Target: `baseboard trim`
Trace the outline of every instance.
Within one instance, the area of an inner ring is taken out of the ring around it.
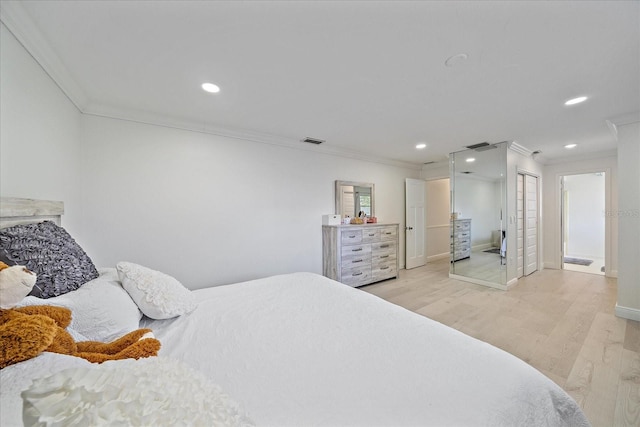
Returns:
[[[472,247],[472,251],[483,251],[487,249],[490,249],[494,247],[491,243],[482,243],[484,244],[479,244]]]
[[[616,304],[615,311],[616,316],[627,319],[631,320],[640,321],[640,309],[625,307]]]
[[[429,255],[426,259],[427,262],[432,262],[437,261],[443,259],[449,258],[451,253],[447,252],[439,254],[430,256]]]

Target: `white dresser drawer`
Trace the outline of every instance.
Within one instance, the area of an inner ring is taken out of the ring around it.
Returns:
[[[397,240],[398,236],[397,232],[398,228],[394,226],[392,227],[385,227],[381,228],[380,233],[380,240]]]
[[[372,266],[379,265],[383,263],[392,262],[395,264],[397,261],[397,254],[394,252],[392,253],[372,254],[371,258],[371,262]]]
[[[380,264],[372,268],[372,280],[377,281],[386,279],[397,276],[396,262],[394,260],[389,262]]]
[[[372,242],[379,241],[380,239],[380,228],[372,228],[368,229],[363,229],[362,232],[362,242]]]
[[[352,258],[365,256],[370,258],[372,248],[371,244],[361,244],[359,245],[347,245],[342,247],[341,254],[341,259],[343,260]]]
[[[356,230],[346,230],[342,232],[341,237],[341,243],[344,244],[348,244],[361,243],[362,241],[362,230],[358,229]]]
[[[383,241],[385,242],[381,242],[373,243],[371,245],[372,249],[372,253],[376,254],[389,253],[395,253],[397,249],[396,250],[396,245],[395,241]]]
[[[347,269],[360,267],[365,266],[371,266],[371,259],[372,261],[371,253],[365,253],[354,256],[353,255],[342,257],[341,261],[342,271],[344,271]]]
[[[341,282],[347,285],[352,286],[359,286],[371,282],[371,265],[358,268],[343,270],[342,274],[342,278]]]

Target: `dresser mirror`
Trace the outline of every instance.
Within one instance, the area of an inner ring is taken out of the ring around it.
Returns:
[[[348,181],[341,181],[337,180],[335,184],[335,198],[336,214],[341,215],[342,218],[349,217],[351,218],[358,217],[360,212],[364,212],[369,217],[375,216],[375,187],[373,183],[368,183]]]
[[[506,219],[504,213],[506,209],[506,142],[492,145],[450,153],[451,201],[451,260],[450,275],[459,278],[481,284],[506,286],[506,245],[505,241]]]

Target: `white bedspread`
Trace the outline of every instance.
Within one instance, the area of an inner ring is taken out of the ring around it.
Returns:
[[[588,423],[574,401],[553,382],[522,361],[497,348],[361,291],[311,273],[297,273],[195,291],[200,306],[190,314],[172,320],[143,321],[163,343],[160,355],[181,359],[204,372],[242,404],[256,425],[269,426],[552,426],[580,426]]]

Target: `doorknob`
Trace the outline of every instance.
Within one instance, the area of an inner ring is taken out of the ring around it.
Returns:
[[[413,227],[405,227],[405,230],[413,230]]]

